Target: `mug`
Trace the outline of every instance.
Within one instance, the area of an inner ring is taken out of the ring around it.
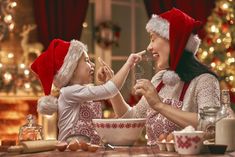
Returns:
[[[234,151],[235,149],[235,119],[233,118],[224,118],[216,123],[216,132],[215,143],[218,144],[226,145],[228,146],[226,151]]]

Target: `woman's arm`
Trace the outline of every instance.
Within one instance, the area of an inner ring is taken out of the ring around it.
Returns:
[[[182,127],[187,127],[185,126],[191,125],[195,127],[195,129],[198,125],[198,114],[196,113],[184,111],[174,108],[169,105],[162,102],[159,97],[154,86],[152,85],[150,81],[143,79],[139,80],[135,86],[136,93],[143,94],[146,99],[151,107],[173,122]],[[213,76],[208,74],[204,74],[201,78],[197,80],[197,84],[196,88],[195,97],[197,98],[197,102],[198,108],[205,106],[205,104],[211,104],[212,101],[215,106],[219,101],[218,97],[219,93],[219,89],[218,80]]]
[[[196,113],[191,112],[183,111],[179,109],[174,108],[167,104],[165,104],[161,102],[159,102],[159,103],[152,106],[153,110],[154,109],[163,115],[169,120],[173,122],[183,128],[184,128],[189,125],[191,125],[195,128],[197,128],[199,122],[198,121],[198,114]]]

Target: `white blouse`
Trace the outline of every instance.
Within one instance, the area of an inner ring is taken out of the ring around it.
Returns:
[[[66,140],[66,138],[72,134],[83,135],[90,137],[94,142],[92,143],[97,143],[97,139],[98,137],[93,134],[96,134],[95,130],[92,124],[92,118],[102,118],[102,110],[100,104],[92,101],[106,99],[112,97],[118,93],[118,89],[112,81],[108,81],[108,82],[102,85],[96,86],[84,86],[79,84],[65,87],[61,88],[60,95],[58,99],[58,123],[59,133],[58,140],[62,141]],[[83,130],[79,130],[79,128],[83,128]]]

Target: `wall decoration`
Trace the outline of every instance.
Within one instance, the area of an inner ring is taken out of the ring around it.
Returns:
[[[111,21],[105,21],[99,24],[99,25],[95,27],[95,38],[98,44],[103,48],[110,48],[112,45],[117,46],[118,46],[118,40],[119,42],[121,28],[117,25],[115,24]]]

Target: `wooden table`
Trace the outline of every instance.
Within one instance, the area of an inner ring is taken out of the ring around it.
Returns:
[[[35,153],[27,154],[20,154],[0,153],[0,157],[10,157],[14,156],[25,157],[72,157],[181,157],[179,156],[188,157],[195,157],[193,156],[200,157],[235,157],[235,152],[230,152],[223,155],[202,154],[200,155],[190,155],[186,156],[184,155],[180,155],[175,152],[160,152],[157,146],[151,146],[153,147],[147,146],[134,146],[132,147],[117,147],[113,150],[108,149],[100,148],[94,153],[90,152],[86,152],[81,150],[74,152],[70,151],[60,152],[56,150],[52,151]]]

